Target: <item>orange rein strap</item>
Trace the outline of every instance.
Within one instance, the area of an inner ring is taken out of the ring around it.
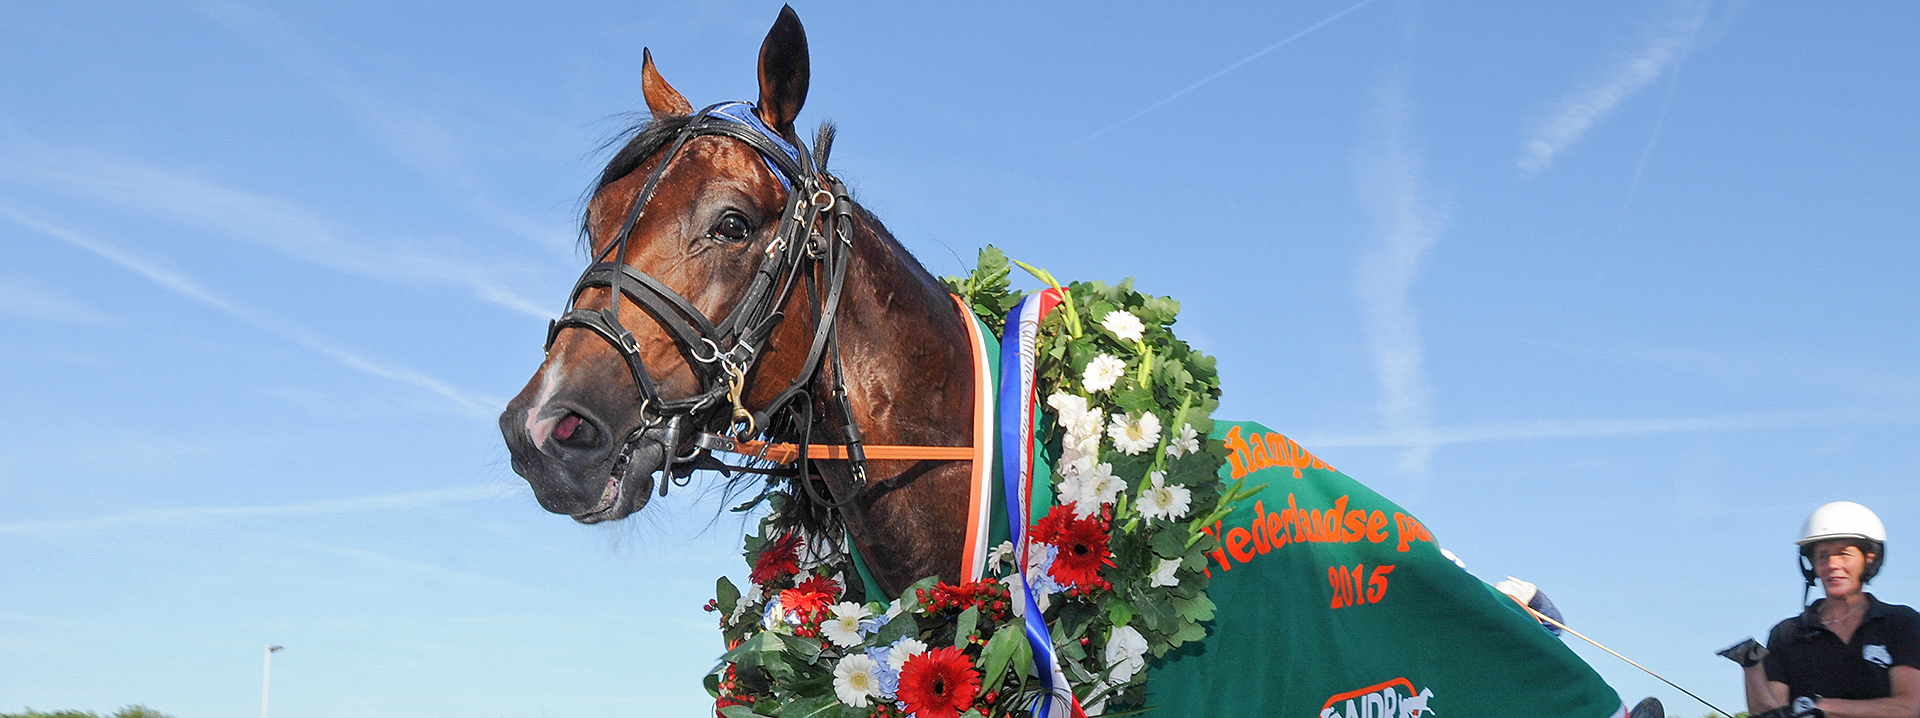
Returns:
[[[865,456],[870,460],[935,460],[962,461],[974,459],[975,448],[970,446],[950,447],[946,446],[876,445],[864,445]],[[796,462],[800,456],[798,445],[790,443],[767,444],[761,441],[738,442],[731,453],[764,458],[780,464]],[[846,445],[809,444],[806,452],[810,459],[847,460],[849,456]]]

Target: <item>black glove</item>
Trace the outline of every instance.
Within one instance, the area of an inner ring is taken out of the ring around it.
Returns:
[[[1749,637],[1734,645],[1716,653],[1735,662],[1744,668],[1751,667],[1760,663],[1768,653],[1767,649]],[[1753,718],[1759,718],[1758,714]]]

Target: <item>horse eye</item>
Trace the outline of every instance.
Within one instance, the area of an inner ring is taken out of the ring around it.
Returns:
[[[738,212],[727,212],[718,221],[711,233],[715,238],[727,241],[745,241],[751,229],[746,218]]]

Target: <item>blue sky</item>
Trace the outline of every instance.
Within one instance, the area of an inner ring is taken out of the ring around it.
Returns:
[[[800,124],[840,123],[835,167],[931,270],[951,274],[985,242],[1066,278],[1122,278],[1183,301],[1182,334],[1220,359],[1227,395],[1218,416],[1266,422],[1411,509],[1483,579],[1517,575],[1545,587],[1575,627],[1731,710],[1741,708],[1736,670],[1710,653],[1797,610],[1792,540],[1805,513],[1830,499],[1866,502],[1886,519],[1894,547],[1878,596],[1920,602],[1920,572],[1904,559],[1920,505],[1913,467],[1920,462],[1920,124],[1920,5],[1878,2],[1431,3],[1335,2],[1118,5],[798,5],[812,42],[813,88]],[[0,411],[0,709],[110,709],[136,701],[182,717],[253,715],[263,644],[276,643],[273,716],[700,715],[708,704],[697,682],[720,649],[704,603],[718,574],[738,574],[738,521],[697,485],[616,526],[584,527],[540,510],[507,463],[491,418],[537,367],[543,330],[582,264],[571,227],[606,140],[638,109],[641,47],[695,104],[753,97],[753,56],[779,5],[725,1],[697,3],[447,4],[78,3],[10,6],[0,37],[0,369],[9,379]],[[1658,695],[1680,716],[1707,710],[1610,656],[1575,645],[1625,696]]]

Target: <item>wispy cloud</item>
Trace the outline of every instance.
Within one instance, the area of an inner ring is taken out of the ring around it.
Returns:
[[[23,277],[0,277],[0,314],[52,321],[75,322],[101,322],[105,317],[66,295],[57,289]]]
[[[521,314],[546,319],[554,313],[524,298],[509,288],[501,276],[516,271],[406,247],[375,247],[342,239],[348,232],[292,203],[226,187],[192,175],[71,151],[61,152],[20,142],[2,157],[0,172],[44,186],[58,186],[92,199],[165,217],[277,251],[288,256],[341,272],[409,286],[463,287],[477,298]]]
[[[25,535],[41,535],[60,532],[89,531],[138,524],[171,524],[300,515],[338,514],[415,509],[433,506],[484,501],[506,495],[507,491],[497,486],[471,486],[392,494],[266,506],[219,506],[140,510],[88,518],[27,521],[0,524],[0,534]]]
[[[470,393],[401,365],[372,359],[339,346],[307,328],[264,311],[241,305],[212,291],[163,258],[142,256],[83,233],[34,216],[0,202],[0,218],[57,239],[97,255],[164,288],[287,340],[357,371],[423,389],[447,399],[464,413],[479,418],[490,417],[505,400]]]
[[[1673,5],[1669,14],[1643,45],[1621,56],[1598,77],[1562,100],[1550,115],[1536,126],[1524,143],[1518,167],[1526,172],[1538,172],[1549,168],[1554,160],[1625,101],[1684,60],[1707,16],[1709,3],[1704,0],[1681,0]]]
[[[1418,317],[1410,292],[1428,251],[1438,240],[1446,223],[1445,211],[1428,196],[1421,179],[1422,162],[1412,146],[1409,111],[1403,82],[1394,79],[1381,90],[1378,105],[1378,136],[1356,154],[1355,177],[1358,196],[1372,223],[1371,246],[1361,259],[1356,279],[1356,291],[1381,395],[1378,409],[1389,433],[1408,438],[1400,464],[1404,472],[1423,474],[1433,451],[1440,443],[1418,438],[1429,434],[1431,391],[1426,374]]]
[[[1371,3],[1376,0],[1363,0],[1288,36],[1230,65],[1140,110],[1069,145],[1065,149],[1077,147],[1131,122],[1145,115],[1262,57],[1310,34]]]
[[[1555,420],[1488,422],[1423,428],[1418,431],[1394,431],[1366,434],[1304,434],[1294,438],[1306,447],[1402,447],[1427,450],[1441,445],[1486,442],[1563,439],[1588,439],[1667,434],[1748,431],[1844,425],[1876,425],[1920,422],[1920,412],[1860,409],[1752,412],[1696,417]]]

